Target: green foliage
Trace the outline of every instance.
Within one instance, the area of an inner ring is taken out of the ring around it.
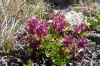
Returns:
[[[6,43],[3,48],[5,52],[7,52],[10,46],[10,44],[8,43]]]
[[[71,56],[70,56],[69,52],[65,52],[65,51],[61,49],[63,49],[63,45],[60,43],[58,38],[54,36],[53,37],[51,36],[49,37],[47,37],[43,39],[43,42],[40,48],[38,49],[41,50],[37,53],[41,54],[45,53],[46,55],[46,57],[51,58],[54,66],[60,66],[65,65],[68,60],[69,60]],[[66,50],[68,50],[67,48]]]
[[[100,26],[100,18],[99,17],[97,18],[90,18],[90,16],[87,20],[87,24],[88,23],[94,28],[98,28],[96,27]]]
[[[28,64],[24,64],[24,66],[33,66],[33,62],[30,60],[26,63]]]

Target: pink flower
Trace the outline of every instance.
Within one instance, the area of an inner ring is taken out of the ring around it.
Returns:
[[[86,24],[82,23],[80,25],[76,25],[74,28],[75,33],[80,33],[80,32],[85,30],[86,28]]]
[[[65,17],[64,14],[60,14],[58,18],[62,20],[66,18]]]
[[[37,37],[42,37],[47,35],[48,33],[49,28],[49,24],[46,22],[39,23],[38,20],[39,19],[33,18],[32,19],[28,21],[26,30],[29,31],[27,32],[33,35],[37,34],[39,36]]]
[[[28,36],[24,36],[23,39],[23,40],[28,41],[29,39],[29,37]]]
[[[37,18],[33,18],[29,20],[27,24],[27,25],[31,27],[36,28],[37,25],[38,27],[39,23]]]
[[[34,35],[36,32],[36,28],[39,24],[39,23],[37,18],[34,18],[30,19],[27,23],[27,25],[26,29],[28,32],[29,33]]]
[[[42,22],[36,29],[38,36],[41,37],[47,36],[49,28],[49,24],[46,22]]]
[[[81,48],[87,47],[85,46],[89,43],[88,42],[85,38],[82,38],[78,39],[78,47],[83,47]]]
[[[57,18],[56,17],[57,15],[53,13],[51,15],[51,19]]]
[[[40,23],[39,21],[38,23],[38,19],[34,18],[33,18],[28,21],[26,30],[27,30],[30,35],[31,33],[31,37],[34,39],[29,42],[29,46],[34,49],[38,48],[40,46],[41,42],[41,38],[48,35],[49,26],[48,22],[45,21]],[[23,38],[24,40],[28,41],[30,37],[27,36]]]
[[[77,24],[74,28],[75,33],[80,33],[81,31],[80,27],[79,27]]]
[[[82,32],[83,31],[86,29],[86,24],[85,23],[81,23],[79,26]]]
[[[81,5],[81,8],[82,12],[86,14],[88,12],[88,8],[87,8],[85,3]]]
[[[59,33],[63,32],[66,26],[66,22],[64,22],[65,16],[62,14],[58,15],[56,17],[52,18],[53,22],[53,26],[52,24],[54,31]]]
[[[39,47],[41,43],[40,41],[34,41],[30,42],[30,45],[29,46],[33,49],[35,49]]]
[[[83,13],[87,13],[88,12],[88,8],[87,7],[83,7],[82,10]]]
[[[96,4],[93,8],[93,9],[97,9],[97,8]]]
[[[74,38],[73,36],[66,36],[64,40],[63,39],[62,44],[66,47],[68,47],[68,45],[72,44],[73,46]]]
[[[74,8],[71,6],[70,5],[67,9],[69,10],[67,11],[70,11]]]
[[[86,3],[84,3],[80,6],[82,7],[86,7]]]

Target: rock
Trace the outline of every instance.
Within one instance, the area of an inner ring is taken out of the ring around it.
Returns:
[[[94,1],[98,4],[100,4],[100,0],[96,0]]]
[[[77,13],[73,11],[71,11],[67,13],[66,12],[65,16],[68,23],[72,25],[70,26],[77,25],[83,23],[84,18],[85,20],[85,15],[84,17],[83,13],[79,12],[81,13]]]
[[[72,4],[76,4],[80,1],[78,0],[45,0],[43,1],[48,3],[53,7],[51,8],[58,9],[64,9],[70,5]]]

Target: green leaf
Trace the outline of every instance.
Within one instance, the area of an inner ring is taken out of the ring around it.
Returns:
[[[8,50],[10,46],[9,43],[6,43],[3,48],[6,53],[7,51]]]
[[[24,64],[24,66],[33,66],[33,63],[30,59],[27,64]]]
[[[32,52],[32,50],[28,45],[25,50],[30,53]]]
[[[96,18],[98,19],[90,18],[90,16],[87,20],[88,24],[89,22],[90,24],[93,28],[97,28],[98,25],[100,25],[100,18]]]

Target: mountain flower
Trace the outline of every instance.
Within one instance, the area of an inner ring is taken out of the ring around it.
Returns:
[[[85,23],[81,23],[79,26],[82,32],[83,31],[86,29],[86,24]]]
[[[49,24],[47,22],[43,22],[39,23],[38,20],[39,19],[33,18],[29,20],[27,24],[27,28],[26,29],[28,32],[29,33],[33,35],[36,35],[37,33],[38,37],[42,37],[47,35],[49,27]]]
[[[84,3],[80,6],[82,7],[86,7],[87,6],[86,3]]]
[[[58,18],[62,20],[66,19],[65,18],[64,14],[60,14]]]
[[[67,47],[72,44],[73,46],[74,38],[73,36],[66,36],[65,39],[62,40],[62,44],[66,47]]]
[[[86,28],[86,24],[84,23],[79,24],[81,25],[76,25],[74,28],[75,33],[80,33],[80,32],[85,30]]]
[[[27,28],[26,29],[29,34],[31,34],[31,36],[33,40],[32,39],[29,43],[30,47],[35,48],[39,47],[39,46],[41,43],[41,38],[48,35],[49,26],[48,22],[44,21],[45,22],[38,22],[38,19],[34,18],[33,18],[29,20],[27,24]],[[29,41],[28,37],[24,37],[24,40]]]
[[[34,18],[30,19],[27,23],[27,25],[26,29],[28,32],[29,33],[34,35],[36,32],[36,28],[39,24],[38,19]]]
[[[66,9],[69,11],[70,11],[74,8],[71,6],[70,6]]]
[[[97,9],[97,8],[96,4],[94,7],[93,5],[93,9]]]
[[[51,15],[51,19],[54,19],[58,16],[56,14],[52,13]]]
[[[85,46],[89,43],[88,42],[85,38],[79,38],[78,41],[78,47],[83,47],[81,48],[87,47]]]
[[[41,43],[40,41],[34,41],[30,42],[29,46],[33,49],[35,49],[39,47]]]
[[[80,33],[81,31],[79,24],[78,26],[77,24],[74,28],[75,33]]]
[[[88,8],[87,7],[84,7],[83,6],[82,11],[85,15],[88,11]]]
[[[63,32],[66,26],[66,22],[64,22],[65,16],[62,14],[58,15],[56,17],[52,18],[53,22],[52,23],[53,28],[55,32],[59,33]]]
[[[42,22],[36,29],[38,36],[41,37],[47,36],[49,28],[49,24],[46,22]]]

